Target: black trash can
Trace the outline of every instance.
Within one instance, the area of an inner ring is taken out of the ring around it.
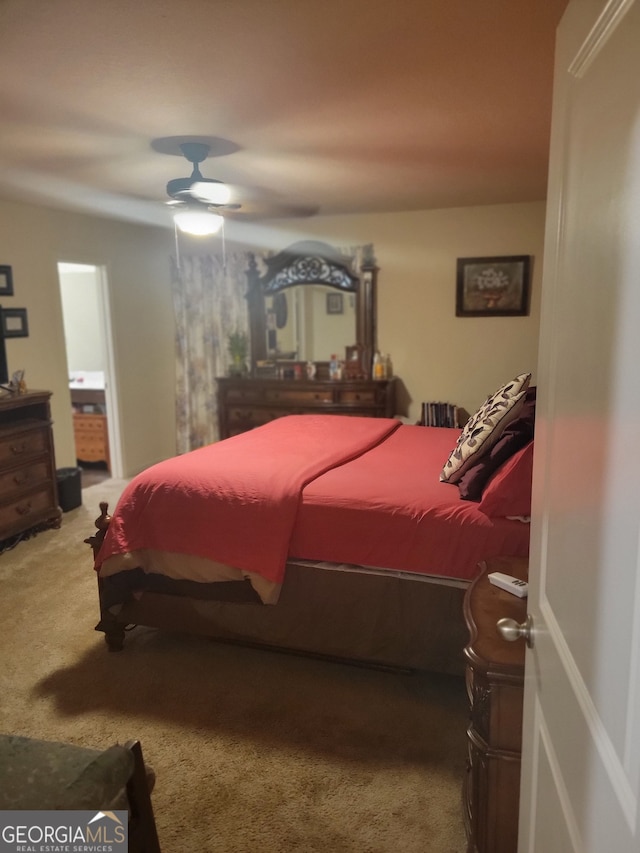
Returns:
[[[81,469],[78,467],[58,468],[56,472],[58,495],[58,503],[64,513],[81,505],[82,501],[81,492]]]

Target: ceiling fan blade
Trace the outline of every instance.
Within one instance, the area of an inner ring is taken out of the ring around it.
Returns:
[[[217,205],[225,205],[229,202],[230,196],[230,189],[226,184],[218,180],[201,178],[193,183],[190,188],[191,194],[196,198],[201,201]]]

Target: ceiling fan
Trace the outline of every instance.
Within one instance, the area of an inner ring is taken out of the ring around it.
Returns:
[[[204,159],[230,155],[240,150],[240,146],[229,140],[214,136],[186,137],[171,136],[154,139],[150,146],[159,153],[183,156],[192,166],[191,176],[170,180],[165,187],[170,200],[166,203],[174,209],[174,221],[180,230],[193,235],[202,236],[214,234],[220,230],[229,213],[235,220],[236,212],[240,211],[238,218],[247,222],[278,218],[298,218],[311,216],[319,212],[317,207],[283,200],[280,192],[256,185],[252,180],[251,186],[243,185],[242,190],[234,184],[232,188],[222,181],[204,177],[199,168]],[[243,204],[231,203],[231,190],[235,193],[241,192]]]
[[[210,145],[199,142],[184,142],[178,145],[183,155],[193,165],[192,174],[188,177],[172,179],[167,183],[166,190],[170,200],[166,203],[175,209],[174,220],[178,228],[187,233],[198,236],[204,236],[217,233],[223,225],[222,211],[241,209],[241,205],[229,202],[230,192],[228,186],[221,181],[203,176],[200,171],[199,166],[210,153]]]

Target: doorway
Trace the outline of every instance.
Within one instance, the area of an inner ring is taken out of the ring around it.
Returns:
[[[82,470],[83,488],[111,477],[122,477],[122,469],[118,411],[106,270],[102,267],[83,263],[58,262],[58,271],[67,359],[77,461]]]

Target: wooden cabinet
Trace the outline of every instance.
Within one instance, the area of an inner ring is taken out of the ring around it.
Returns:
[[[58,505],[56,475],[50,411],[50,392],[33,391],[22,394],[7,394],[0,396],[0,542],[27,531],[35,531],[48,527],[59,527],[62,513]]]
[[[465,819],[469,844],[467,853],[516,853],[517,847],[525,644],[524,639],[508,642],[499,635],[496,625],[500,618],[507,617],[522,623],[526,620],[527,601],[490,584],[487,575],[496,570],[527,581],[528,565],[525,558],[494,558],[484,563],[484,571],[473,583],[465,596],[464,611],[469,634],[469,642],[465,649],[467,689],[471,707],[468,741],[469,758],[464,791]]]
[[[106,415],[97,413],[81,413],[75,412],[73,416],[76,456],[80,462],[105,462],[110,471],[110,459],[107,420]]]
[[[393,417],[395,410],[395,380],[289,380],[265,378],[218,378],[218,408],[220,437],[225,438],[251,429],[285,415],[315,413],[351,415],[375,417]]]

